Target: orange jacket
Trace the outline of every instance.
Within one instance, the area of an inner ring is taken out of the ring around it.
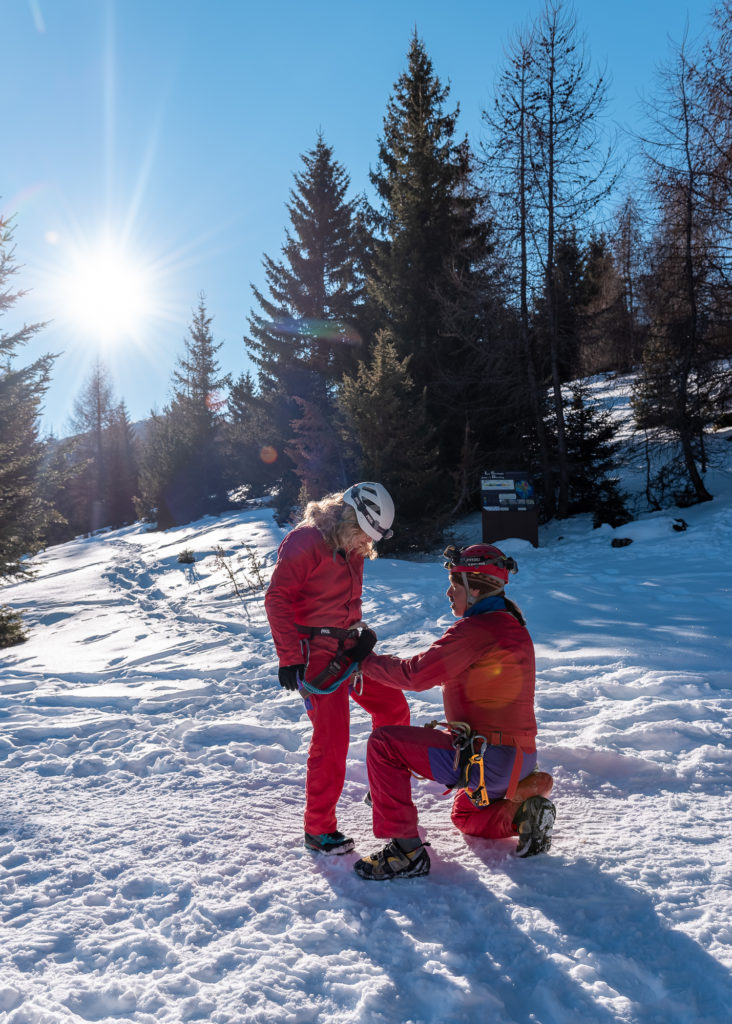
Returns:
[[[278,558],[265,599],[265,606],[280,665],[285,666],[303,663],[303,655],[296,625],[325,626],[348,628],[360,620],[364,557],[353,553],[348,556],[329,548],[319,531],[315,527],[298,526],[283,539],[278,551]],[[323,638],[317,646],[328,646]]]
[[[369,655],[363,662],[363,671],[372,679],[402,690],[423,691],[438,685],[442,686],[446,720],[467,722],[476,733],[485,734],[500,731],[508,733],[520,732],[535,736],[537,731],[534,711],[535,663],[533,644],[527,629],[508,611],[489,611],[461,618],[424,652],[407,659],[386,655]],[[532,749],[528,743],[523,749]]]

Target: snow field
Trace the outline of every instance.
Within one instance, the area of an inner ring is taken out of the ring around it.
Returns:
[[[160,535],[139,526],[69,543],[39,557],[37,579],[3,588],[3,600],[26,610],[32,639],[2,653],[0,675],[0,1021],[16,1024],[135,1022],[434,1024],[473,1019],[550,1024],[623,1022],[693,1024],[725,1020],[732,997],[732,807],[731,474],[719,471],[714,502],[681,512],[689,528],[680,534],[671,527],[679,513],[656,513],[615,531],[594,529],[582,518],[544,528],[539,550],[520,540],[502,545],[521,566],[508,590],[526,613],[537,650],[540,764],[554,774],[558,817],[552,854],[522,862],[512,855],[514,843],[465,839],[450,825],[449,800],[432,782],[413,786],[434,868],[428,878],[379,885],[364,883],[352,872],[353,857],[317,858],[301,847],[304,769],[310,730],[299,697],[281,691],[260,594],[240,603],[213,559],[216,545],[234,553],[248,543],[270,567],[282,534],[266,509],[207,519]],[[413,654],[441,633],[450,620],[441,558],[414,562],[383,558],[365,567],[365,616],[379,633],[381,650]],[[363,853],[376,848],[365,804],[368,718],[354,705],[348,775],[338,820]],[[439,691],[409,697],[416,724],[442,717]],[[467,540],[480,536],[475,516],[461,526]],[[197,554],[193,567],[176,563],[183,547]],[[627,548],[610,548],[614,535],[634,538]]]

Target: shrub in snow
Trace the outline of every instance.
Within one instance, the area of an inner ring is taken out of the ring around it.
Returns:
[[[23,625],[22,618],[22,613],[15,611],[7,605],[0,608],[0,648],[4,648],[23,643],[28,638],[28,634]]]
[[[265,574],[265,562],[259,559],[256,551],[247,545],[243,545],[245,556],[239,554],[234,558],[228,555],[220,545],[214,549],[216,567],[223,570],[229,578],[237,597],[243,601],[244,594],[261,592],[267,587],[267,580]],[[242,562],[247,563],[242,569]]]

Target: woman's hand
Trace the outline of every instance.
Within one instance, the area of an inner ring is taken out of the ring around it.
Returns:
[[[280,686],[287,690],[293,691],[298,690],[298,681],[303,681],[305,670],[305,664],[299,664],[279,668],[278,675]]]

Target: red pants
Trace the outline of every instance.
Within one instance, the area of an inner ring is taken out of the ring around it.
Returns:
[[[377,838],[412,837],[417,835],[417,811],[411,797],[411,772],[452,787],[457,782],[459,773],[454,767],[454,750],[448,733],[425,727],[386,727],[375,730],[370,737],[367,750],[368,775],[373,805],[373,831]],[[484,757],[485,785],[491,802],[487,808],[476,808],[463,791],[453,802],[452,821],[462,833],[487,838],[501,838],[518,834],[513,819],[518,808],[516,803],[501,798],[507,788],[516,754],[515,747],[489,747]],[[536,753],[526,753],[523,758],[522,774],[529,774],[536,765]]]
[[[315,835],[336,831],[336,806],[344,786],[350,727],[349,685],[345,683],[331,694],[312,695],[303,690],[307,712],[313,726],[313,733],[308,754],[306,784],[306,801],[304,828],[306,832]],[[409,709],[405,696],[401,691],[370,680],[364,676],[362,694],[350,693],[351,697],[371,715],[374,728],[387,725],[407,726],[410,719]]]

